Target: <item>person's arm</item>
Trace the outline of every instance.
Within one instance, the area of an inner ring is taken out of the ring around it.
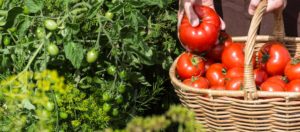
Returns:
[[[287,1],[285,0],[268,0],[267,9],[266,7],[266,12],[273,12],[275,10],[280,9],[284,9],[286,5]],[[248,10],[249,14],[252,15],[253,15],[260,1],[261,0],[251,0]]]
[[[213,0],[179,0],[179,4],[178,19],[178,28],[185,13],[188,18],[192,26],[195,27],[199,25],[200,21],[198,17],[193,8],[193,5],[197,4],[198,5],[204,5],[209,7],[213,9],[214,9],[214,5]],[[224,22],[220,17],[221,21],[221,29],[225,29],[225,24]]]

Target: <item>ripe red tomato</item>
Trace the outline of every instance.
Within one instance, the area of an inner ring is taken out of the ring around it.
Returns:
[[[291,81],[285,86],[285,90],[288,92],[300,92],[300,79],[296,79]]]
[[[228,47],[232,42],[232,37],[224,31],[221,31],[219,37],[219,44],[224,45],[226,46],[224,47]]]
[[[224,86],[225,80],[225,76],[226,70],[224,66],[222,65],[224,64],[219,63],[215,63],[211,65],[208,69],[206,73],[206,77],[208,80],[211,86]]]
[[[284,91],[284,86],[283,88],[280,84],[272,82],[273,81],[266,81],[262,83],[260,89],[260,90],[265,91],[273,92],[278,91]]]
[[[190,86],[201,89],[208,89],[209,87],[209,82],[206,78],[202,77],[191,77],[193,78],[185,79],[183,82],[183,83],[189,86]]]
[[[300,79],[300,57],[296,57],[298,58],[294,58],[289,62],[288,63],[285,68],[284,72],[285,76],[288,76],[286,77],[290,80]]]
[[[241,90],[242,89],[243,79],[244,78],[239,77],[237,78],[231,78],[226,84],[225,89],[228,90]]]
[[[286,82],[284,80],[283,76],[277,75],[275,76],[269,77],[266,81],[262,83],[260,89],[263,91],[284,91],[285,85],[286,87]]]
[[[240,67],[235,67],[233,68],[232,68],[228,70],[227,71],[225,78],[227,79],[236,78],[243,78],[244,76],[244,68]]]
[[[286,47],[282,44],[278,42],[268,42],[259,50],[258,57],[258,61],[259,67],[260,67],[266,70],[268,74],[272,76],[277,75],[282,75],[284,72],[285,67],[287,64],[291,59],[291,57]]]
[[[264,81],[268,79],[268,75],[266,71],[258,68],[259,69],[256,69],[252,72],[254,72],[254,76],[255,84],[258,86],[260,86]]]
[[[191,78],[193,76],[197,76],[204,72],[204,68],[205,64],[204,60],[200,57],[191,53],[187,52],[184,52],[179,58],[176,66],[176,70],[180,78],[183,79]]]
[[[215,63],[214,60],[213,60],[209,58],[208,57],[205,61],[205,68],[204,75],[208,69],[211,65]]]
[[[207,58],[211,58],[215,61],[220,62],[221,60],[222,53],[225,46],[222,44],[217,44],[219,45],[214,45],[211,50],[208,51]]]
[[[192,26],[186,16],[184,16],[181,23],[179,27],[179,38],[184,48],[188,50],[189,51],[200,52],[205,51],[211,48],[216,43],[220,29],[220,19],[217,13],[212,9],[208,7],[199,5],[197,5],[193,7],[195,11],[201,21],[201,23],[196,27],[192,27]]]
[[[225,47],[223,52],[222,55],[222,62],[227,69],[230,69],[234,67],[244,67],[244,54],[243,50],[244,48],[244,44],[240,43],[233,43],[227,47]]]

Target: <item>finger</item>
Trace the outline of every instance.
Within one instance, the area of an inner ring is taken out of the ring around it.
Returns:
[[[269,2],[266,9],[266,12],[271,12],[275,10],[283,8],[282,9],[286,6],[285,5],[284,0],[269,0]]]
[[[184,5],[185,12],[187,16],[188,20],[189,18],[190,24],[194,27],[195,27],[199,25],[199,19],[193,8],[193,6],[191,2],[186,2]]]
[[[179,10],[178,13],[178,18],[177,27],[178,29],[180,25],[183,18],[184,12],[183,10]]]
[[[251,0],[250,5],[249,3],[248,13],[251,15],[253,15],[260,1],[261,0]]]
[[[221,30],[225,30],[226,26],[225,22],[223,21],[221,17],[220,16],[221,26]]]

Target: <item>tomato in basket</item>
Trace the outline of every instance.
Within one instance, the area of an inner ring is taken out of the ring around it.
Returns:
[[[296,57],[298,58],[294,58],[289,62],[288,63],[285,68],[286,69],[284,71],[285,77],[286,75],[289,80],[300,79],[300,57]]]
[[[203,77],[191,77],[193,78],[185,79],[183,82],[183,83],[189,86],[191,86],[197,88],[204,89],[208,89],[209,87],[209,83],[207,79]]]
[[[300,92],[300,79],[296,79],[291,81],[285,86],[285,90],[288,92]]]
[[[224,86],[225,82],[225,79],[226,69],[223,64],[219,63],[215,63],[211,65],[206,72],[206,77],[208,80],[211,86]]]
[[[201,57],[191,53],[187,52],[185,52],[179,57],[176,65],[176,69],[177,73],[181,79],[187,79],[192,77],[193,76],[198,76],[204,73],[205,66],[205,62],[204,61]]]
[[[265,69],[270,76],[279,75],[283,75],[285,67],[291,59],[291,56],[288,50],[282,43],[276,42],[268,42],[262,47],[261,48],[258,53],[258,64],[260,68]]]

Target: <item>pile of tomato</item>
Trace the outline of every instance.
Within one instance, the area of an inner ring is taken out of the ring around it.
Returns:
[[[209,7],[201,6],[194,7],[197,14],[201,21],[200,25],[196,27],[192,27],[187,18],[188,17],[184,17],[180,26],[179,27],[179,38],[186,51],[179,56],[176,66],[176,73],[183,83],[189,86],[200,89],[229,90],[243,90],[244,70],[244,60],[245,56],[244,52],[245,44],[233,42],[231,36],[224,31],[220,31],[220,20],[218,14]],[[296,57],[292,58],[288,50],[282,42],[266,42],[253,56],[252,60],[254,80],[258,90],[274,92],[276,91],[299,92],[300,90],[300,57]]]

